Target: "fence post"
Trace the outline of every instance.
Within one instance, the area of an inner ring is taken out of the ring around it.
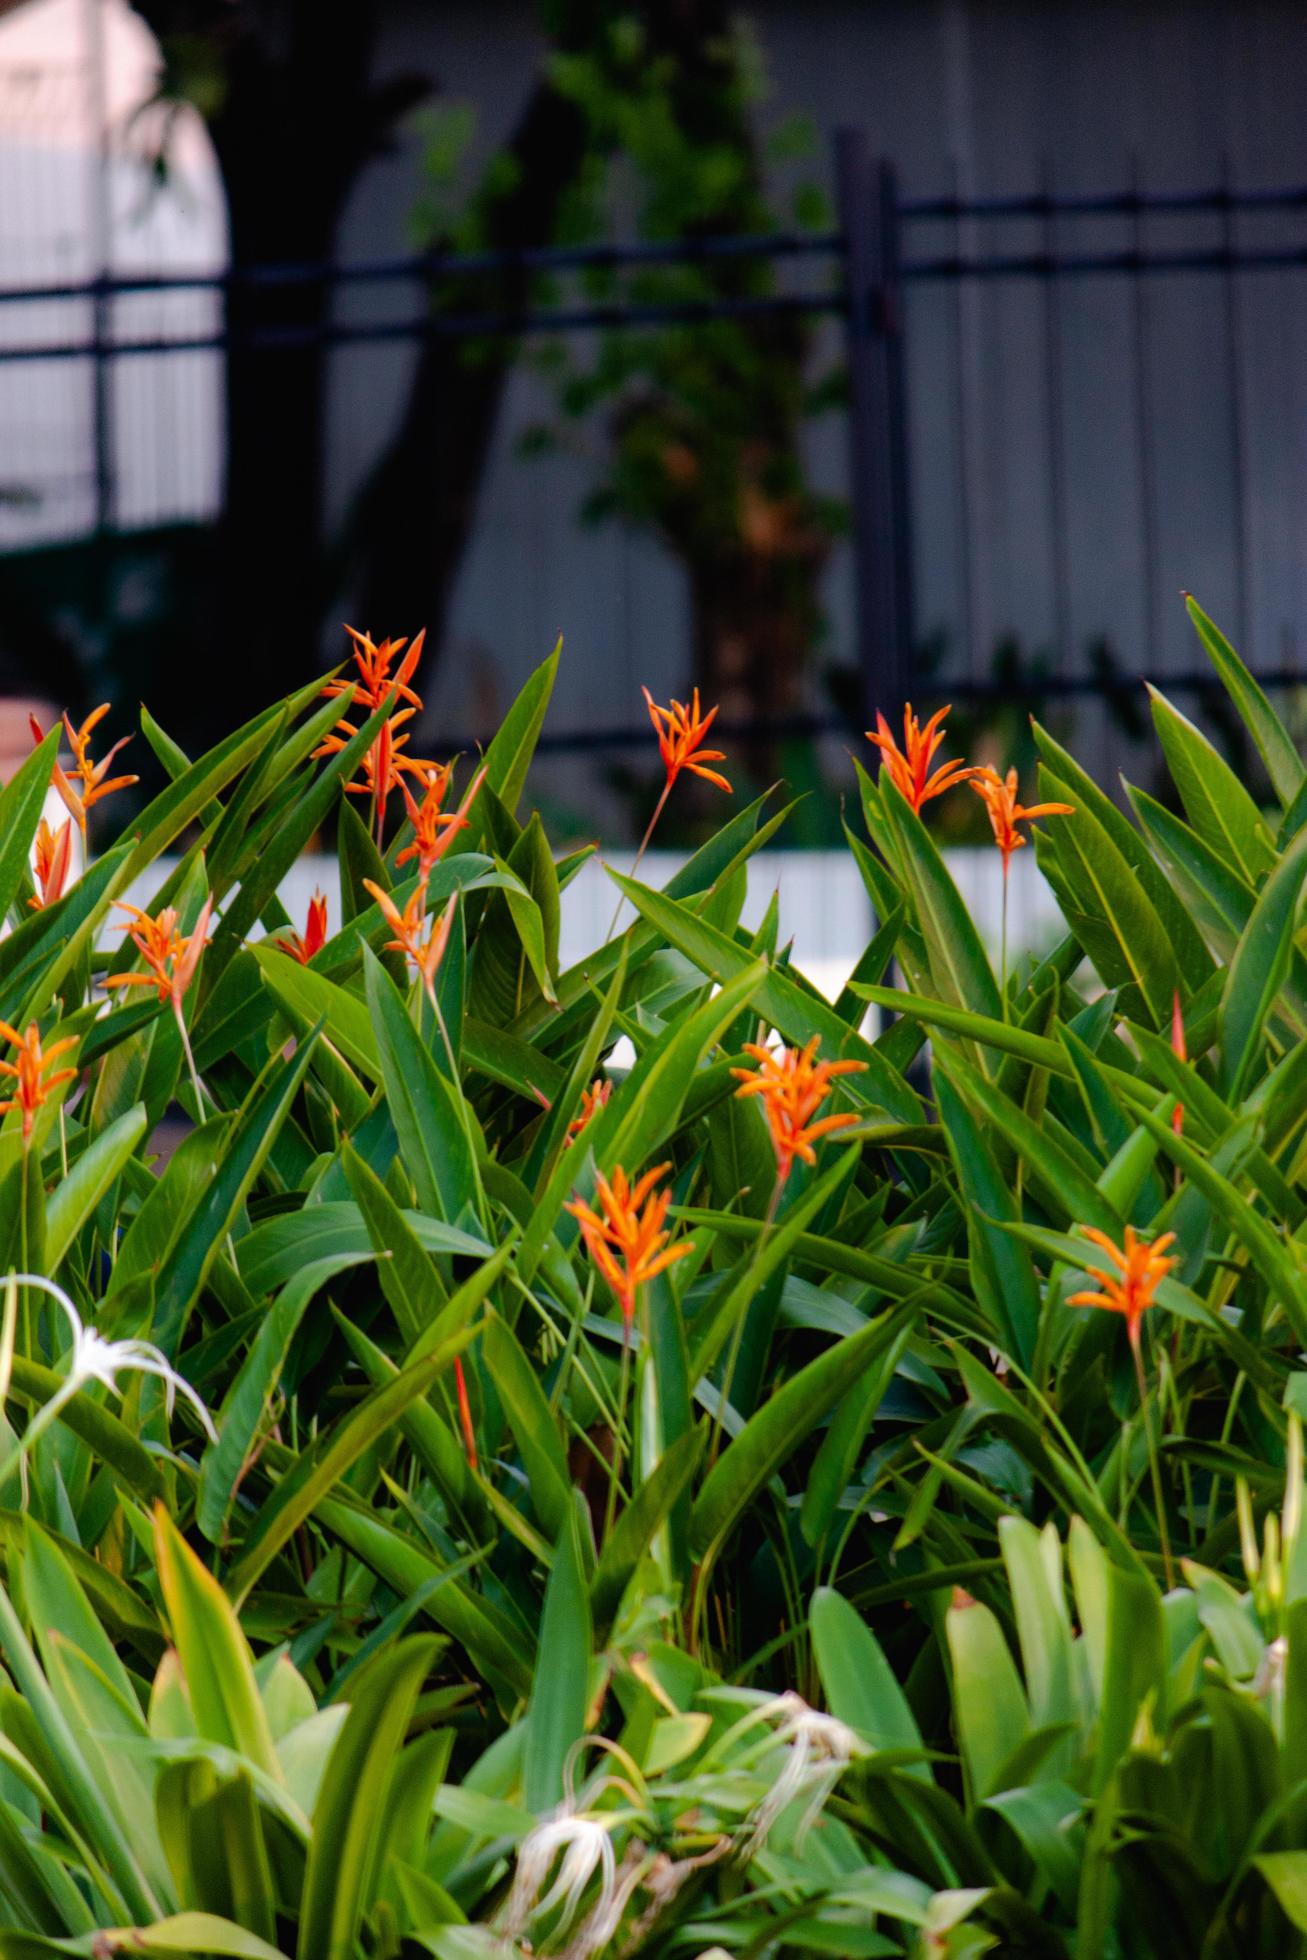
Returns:
[[[903,321],[899,272],[899,219],[897,181],[890,163],[872,158],[865,131],[845,128],[836,133],[838,205],[843,236],[848,300],[847,350],[850,378],[850,471],[859,659],[865,713],[870,719],[880,707],[892,721],[911,694],[913,661],[910,514],[902,343]]]

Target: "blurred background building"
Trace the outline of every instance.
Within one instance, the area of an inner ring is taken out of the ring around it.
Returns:
[[[1280,0],[1221,5],[1175,0],[745,0],[481,0],[481,5],[362,0],[341,11],[285,0],[0,0],[0,680],[66,699],[147,699],[179,740],[197,744],[342,652],[342,619],[394,634],[429,627],[423,754],[482,737],[561,630],[566,648],[541,788],[566,828],[636,828],[653,782],[639,687],[664,698],[699,681],[721,702],[745,773],[817,789],[839,776],[871,708],[955,700],[957,736],[1011,755],[1029,710],[1069,724],[1098,759],[1145,770],[1138,674],[1159,678],[1200,719],[1213,713],[1177,594],[1192,588],[1262,674],[1292,696],[1307,618],[1307,343],[1300,329],[1307,265],[1307,14]],[[817,794],[796,834],[829,842],[839,801]]]

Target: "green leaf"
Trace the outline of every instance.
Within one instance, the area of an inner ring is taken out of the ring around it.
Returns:
[[[529,1705],[523,1774],[525,1806],[539,1818],[555,1809],[566,1795],[565,1768],[572,1748],[586,1731],[592,1634],[589,1598],[583,1570],[578,1515],[570,1505],[559,1535],[545,1595],[533,1691]]]
[[[1275,861],[1274,843],[1260,811],[1245,786],[1199,729],[1150,684],[1149,691],[1153,720],[1190,824],[1207,845],[1255,885]]]
[[[1292,801],[1307,774],[1292,741],[1265,694],[1228,641],[1190,595],[1185,595],[1186,610],[1201,642],[1261,754],[1277,796],[1285,807]]]
[[[298,1960],[354,1960],[360,1928],[371,1907],[380,1870],[388,1795],[422,1684],[436,1658],[439,1644],[429,1636],[412,1636],[378,1655],[353,1682],[350,1711],[328,1761],[317,1806],[300,1907]]]
[[[921,819],[891,784],[882,789],[882,802],[914,904],[936,990],[948,1003],[999,1019],[1001,1015],[999,991],[975,925]]]
[[[400,994],[373,954],[364,950],[365,987],[387,1098],[404,1161],[414,1181],[420,1207],[452,1224],[475,1199],[477,1188],[476,1162],[466,1126],[474,1120],[460,1090],[437,1069],[429,1049],[413,1025]]]
[[[314,680],[287,701],[263,710],[191,765],[173,748],[182,772],[146,807],[134,826],[135,846],[126,871],[129,881],[147,871],[161,853],[194,820],[206,812],[214,797],[258,754],[271,727],[280,720],[284,705],[293,719],[320,693],[321,680]],[[154,725],[146,711],[142,710],[142,727],[149,739]]]
[[[692,1481],[705,1445],[703,1430],[687,1430],[675,1438],[658,1460],[650,1474],[639,1481],[629,1504],[623,1509],[606,1541],[590,1589],[590,1601],[596,1641],[601,1644],[607,1637],[627,1589],[651,1541]]]
[[[45,1256],[49,1272],[55,1272],[78,1231],[113,1184],[146,1132],[147,1120],[145,1109],[139,1103],[98,1133],[51,1192],[47,1202]]]
[[[1074,908],[1066,919],[1107,985],[1131,989],[1140,1006],[1136,1017],[1160,1026],[1168,1024],[1175,990],[1188,994],[1189,976],[1182,977],[1175,952],[1175,937],[1149,896],[1140,877],[1109,832],[1085,804],[1051,825],[1040,863],[1055,855],[1064,889],[1069,893]],[[1073,801],[1069,786],[1042,763],[1039,774],[1040,795],[1044,800]]]
[[[0,920],[5,917],[29,875],[29,856],[44,808],[60,746],[62,723],[57,723],[23,762],[0,794]]]
[[[256,1082],[238,1116],[214,1178],[197,1203],[161,1267],[157,1284],[154,1326],[154,1338],[166,1354],[174,1353],[189,1313],[217,1251],[261,1169],[302,1084],[315,1044],[310,1036],[289,1060],[275,1056]]]
[[[1237,1102],[1246,1087],[1256,1059],[1263,1029],[1289,971],[1298,903],[1307,868],[1307,829],[1298,835],[1262,887],[1228,969],[1219,1009],[1223,1052],[1222,1085],[1228,1102]]]
[[[610,876],[638,910],[673,945],[719,986],[749,970],[758,974],[751,1004],[790,1042],[800,1046],[815,1034],[821,1037],[823,1059],[855,1059],[865,1063],[867,1072],[844,1079],[843,1087],[853,1101],[875,1107],[902,1122],[918,1122],[922,1114],[919,1099],[879,1051],[848,1026],[824,1000],[801,987],[780,968],[755,962],[745,949],[698,917],[690,906],[609,871]]]
[[[977,1601],[965,1596],[950,1607],[945,1623],[952,1666],[955,1721],[973,1802],[995,1793],[1005,1766],[1031,1733],[1030,1713],[1021,1681],[999,1623],[991,1611]]]
[[[979,1303],[986,1310],[1009,1358],[1029,1369],[1039,1329],[1041,1295],[1027,1251],[1001,1230],[999,1221],[1015,1221],[1019,1211],[986,1143],[983,1128],[966,1101],[952,1086],[945,1068],[934,1074],[940,1117],[949,1141],[965,1208],[974,1289]]]
[[[1265,1880],[1291,1924],[1300,1931],[1307,1932],[1307,1850],[1289,1850],[1261,1854],[1253,1859],[1253,1864]]]
[[[550,656],[533,672],[509,711],[486,752],[484,763],[487,783],[510,814],[514,813],[523,789],[552,692],[563,644],[561,634]],[[471,840],[482,832],[474,803],[470,831],[463,834]]]
[[[289,1281],[263,1319],[226,1396],[216,1422],[220,1440],[207,1449],[201,1468],[196,1506],[196,1523],[206,1539],[217,1545],[221,1540],[238,1481],[256,1437],[270,1396],[283,1369],[290,1343],[306,1309],[320,1288],[344,1270],[352,1269],[370,1255],[363,1253],[344,1253],[313,1260]]]
[[[816,1590],[809,1614],[814,1657],[831,1713],[863,1736],[878,1752],[922,1750],[924,1746],[917,1722],[875,1635],[848,1600],[827,1586]],[[908,1774],[926,1781],[934,1780],[930,1766],[925,1762],[908,1766]]]
[[[691,1514],[690,1534],[692,1550],[701,1557],[721,1542],[743,1515],[761,1488],[900,1330],[906,1309],[895,1309],[879,1316],[858,1333],[837,1342],[791,1377],[751,1419],[723,1452],[704,1482]]]
[[[536,1370],[527,1358],[510,1327],[495,1314],[487,1312],[482,1337],[482,1356],[520,1450],[535,1512],[552,1540],[562,1534],[572,1510],[572,1489],[566,1454]]]
[[[939,1053],[935,1059],[936,1074],[945,1076],[967,1102],[977,1122],[995,1126],[1023,1159],[1028,1176],[1046,1193],[1054,1206],[1073,1222],[1088,1223],[1120,1238],[1124,1226],[1115,1209],[1044,1124],[1038,1123],[993,1084],[986,1081],[956,1053]]]
[[[304,1452],[260,1512],[241,1558],[228,1576],[228,1589],[241,1601],[286,1542],[357,1459],[397,1422],[411,1402],[425,1394],[437,1377],[466,1345],[470,1334],[462,1332],[405,1369],[392,1381],[374,1390],[311,1449]]]
[[[237,1752],[276,1783],[281,1783],[281,1774],[250,1652],[227,1594],[181,1536],[162,1505],[155,1506],[155,1553],[160,1585],[198,1734]]]

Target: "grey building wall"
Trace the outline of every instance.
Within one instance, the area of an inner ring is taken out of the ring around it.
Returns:
[[[1303,557],[1307,367],[1301,330],[1307,275],[1297,271],[1156,276],[1140,288],[1121,278],[917,287],[909,300],[908,353],[918,626],[945,636],[951,672],[981,675],[1004,635],[1082,666],[1089,641],[1106,636],[1128,672],[1164,673],[1196,664],[1176,594],[1191,587],[1264,666],[1294,661],[1307,612]],[[1307,62],[1307,11],[1297,5],[948,0],[811,0],[803,7],[758,2],[751,7],[774,85],[766,116],[807,112],[826,143],[839,124],[860,123],[898,168],[905,194],[1164,189],[1307,182],[1307,127],[1300,107]],[[667,690],[687,677],[686,604],[677,570],[649,539],[577,530],[573,515],[592,478],[583,459],[520,460],[517,439],[543,405],[531,375],[518,373],[509,390],[474,547],[463,572],[436,696],[441,718],[463,729],[512,689],[561,628],[568,645],[557,724],[628,721],[641,682]],[[435,66],[449,96],[478,102],[487,146],[510,128],[539,51],[529,4],[412,9],[394,29],[387,58]],[[341,355],[332,391],[333,477],[343,498],[402,409],[411,350]],[[1120,249],[1132,242],[1129,220],[914,226],[911,250]],[[402,153],[376,166],[361,186],[344,233],[346,254],[401,241],[414,159]],[[1221,219],[1149,218],[1141,243],[1217,245]],[[845,430],[835,417],[811,431],[812,467],[829,488],[843,483]],[[849,565],[838,555],[828,578],[833,653],[852,654]],[[1233,236],[1250,244],[1302,239],[1303,217],[1241,217]],[[1141,453],[1140,424],[1152,430],[1152,459]],[[830,178],[825,147],[814,168]]]

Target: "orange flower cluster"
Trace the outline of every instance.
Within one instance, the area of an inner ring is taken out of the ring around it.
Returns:
[[[292,931],[277,938],[274,942],[279,949],[306,967],[325,944],[328,934],[328,915],[327,898],[316,888],[308,908],[304,936]]]
[[[37,1112],[55,1089],[76,1076],[77,1068],[69,1066],[48,1073],[60,1057],[78,1046],[76,1037],[65,1037],[43,1050],[36,1021],[30,1024],[24,1036],[4,1021],[0,1021],[0,1035],[17,1050],[16,1061],[0,1061],[0,1075],[13,1080],[15,1093],[0,1103],[0,1114],[19,1108],[22,1112],[22,1133],[24,1144],[29,1141]]]
[[[778,1181],[785,1182],[796,1156],[809,1165],[815,1164],[815,1144],[824,1136],[858,1122],[854,1112],[839,1112],[812,1121],[837,1077],[866,1069],[866,1063],[854,1059],[826,1062],[815,1060],[821,1037],[814,1035],[802,1050],[786,1046],[775,1049],[756,1044],[746,1044],[745,1052],[758,1062],[757,1070],[734,1068],[731,1073],[742,1083],[736,1096],[760,1096],[777,1161]]]
[[[610,1286],[620,1305],[627,1340],[634,1320],[638,1288],[694,1249],[687,1241],[672,1246],[665,1220],[671,1197],[670,1189],[657,1193],[655,1187],[671,1166],[666,1162],[647,1172],[632,1187],[623,1168],[615,1167],[610,1180],[597,1174],[596,1189],[599,1211],[577,1198],[564,1206],[577,1219],[590,1258]]]
[[[469,812],[487,773],[484,767],[476,772],[457,810],[446,812],[441,808],[453,773],[453,764],[423,764],[413,772],[421,777],[424,793],[420,804],[403,781],[400,785],[408,815],[414,831],[414,838],[396,857],[397,868],[414,858],[418,860],[421,883],[424,888],[434,866],[439,862],[459,832],[470,825]]]
[[[1126,1225],[1124,1247],[1119,1249],[1102,1230],[1082,1225],[1081,1232],[1107,1255],[1116,1271],[1085,1264],[1086,1273],[1098,1282],[1102,1291],[1087,1291],[1069,1296],[1069,1305],[1092,1306],[1123,1315],[1131,1344],[1138,1355],[1140,1344],[1140,1327],[1144,1314],[1154,1303],[1157,1287],[1177,1262],[1177,1256],[1163,1256],[1176,1237],[1173,1232],[1166,1232],[1150,1243],[1140,1240],[1131,1226]]]
[[[701,712],[698,688],[694,690],[690,707],[674,699],[667,708],[656,704],[647,687],[642,689],[666,770],[665,794],[686,769],[730,794],[733,787],[722,774],[704,765],[727,760],[724,753],[703,747],[704,737],[719,712],[715,706],[705,714]]]
[[[37,890],[28,900],[29,909],[43,909],[55,903],[63,894],[71,861],[72,820],[67,818],[55,833],[43,816],[39,822],[34,849],[34,874]]]
[[[607,1105],[613,1084],[601,1076],[583,1090],[580,1108],[576,1116],[570,1121],[565,1134],[564,1145],[568,1148],[599,1112]]]
[[[1053,814],[1075,814],[1074,806],[1053,802],[1024,807],[1018,800],[1018,776],[1015,768],[1010,768],[1004,778],[988,766],[970,772],[971,786],[985,801],[996,844],[1002,854],[1004,874],[1006,878],[1012,853],[1028,841],[1016,828],[1018,823]]]
[[[387,892],[372,880],[364,880],[365,887],[371,893],[394,935],[386,944],[386,950],[402,951],[423,981],[429,997],[434,1000],[434,981],[446,948],[453,921],[456,899],[451,898],[439,919],[428,923],[426,910],[427,890],[425,881],[420,882],[408,899],[402,913]]]
[[[75,728],[66,711],[62,718],[75,765],[75,782],[55,760],[51,781],[85,840],[87,829],[87,812],[96,803],[119,789],[133,785],[139,780],[134,774],[108,778],[108,771],[115,755],[132,739],[126,736],[114,744],[97,764],[90,758],[90,736],[110,710],[107,701],[95,709],[79,728]],[[28,718],[35,743],[39,746],[45,736],[34,716]]]
[[[904,708],[904,749],[899,748],[883,715],[878,713],[876,731],[866,730],[867,738],[881,750],[882,765],[897,789],[915,812],[919,813],[926,802],[941,795],[959,783],[971,780],[978,771],[958,761],[943,764],[932,772],[931,764],[944,739],[944,722],[952,707],[947,706],[937,711],[922,728],[909,703]]]
[[[107,975],[102,984],[106,988],[141,986],[154,987],[161,1001],[171,1003],[178,1016],[183,998],[193,978],[207,939],[213,900],[208,896],[190,935],[179,932],[177,910],[167,906],[155,918],[125,901],[114,902],[132,916],[120,928],[129,933],[149,971]]]
[[[368,634],[346,626],[354,645],[353,659],[358,671],[354,678],[334,677],[322,690],[328,699],[353,694],[352,704],[366,718],[393,702],[394,708],[363,758],[361,779],[345,785],[348,793],[371,797],[376,815],[376,829],[381,832],[386,804],[406,772],[424,775],[436,766],[403,753],[409,737],[405,725],[423,704],[409,683],[420,659],[426,633],[420,631],[412,641],[386,639],[376,645]],[[341,752],[359,731],[346,714],[313,754],[318,758]],[[390,671],[397,658],[401,662],[395,672]]]

